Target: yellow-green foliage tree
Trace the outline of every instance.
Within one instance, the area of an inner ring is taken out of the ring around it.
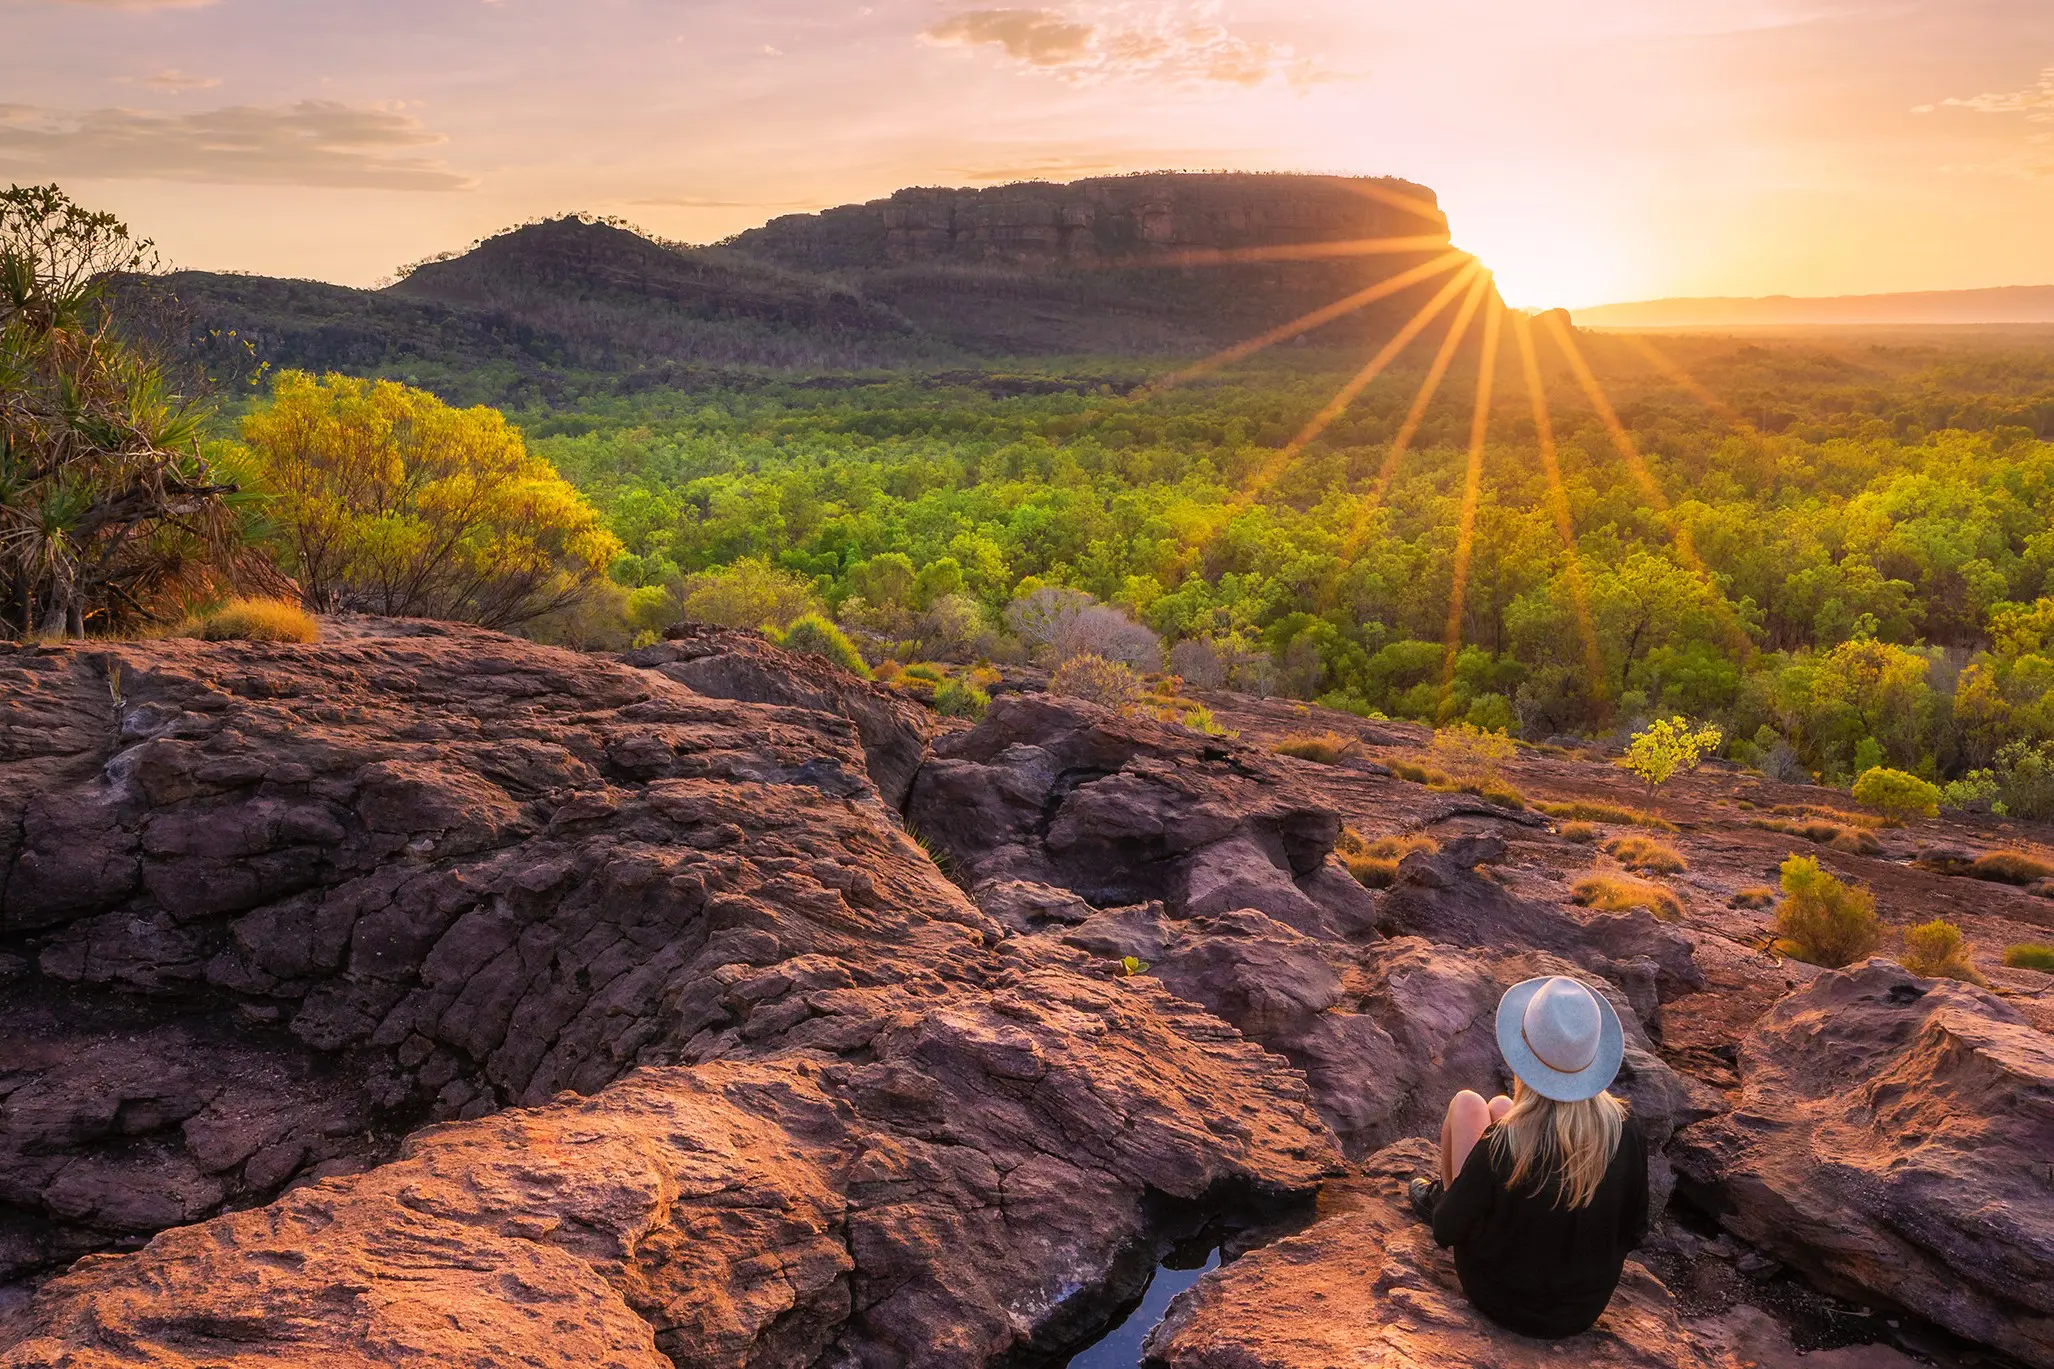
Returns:
[[[474,622],[491,627],[515,627],[576,604],[596,588],[622,547],[592,507],[549,463],[528,453],[520,433],[491,408],[454,409],[426,392],[391,382],[285,372],[276,379],[272,399],[245,419],[242,430],[262,482],[272,494],[271,518],[283,531],[285,558],[311,608]]]
[[[1659,788],[1677,775],[1694,771],[1705,757],[1718,748],[1723,739],[1722,730],[1715,726],[1699,726],[1679,717],[1654,722],[1631,739],[1625,758],[1626,767],[1644,782],[1648,800],[1652,802]]]

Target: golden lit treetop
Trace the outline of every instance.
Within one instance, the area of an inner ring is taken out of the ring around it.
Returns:
[[[510,628],[567,606],[589,594],[622,549],[599,515],[548,463],[528,452],[519,432],[492,408],[454,409],[429,393],[392,382],[286,372],[276,378],[272,400],[249,415],[242,428],[261,479],[274,498],[271,517],[284,529],[285,554],[310,606],[322,611],[349,610],[393,616],[442,618]]]

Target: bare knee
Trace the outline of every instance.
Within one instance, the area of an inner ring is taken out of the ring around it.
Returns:
[[[1478,1140],[1492,1122],[1490,1104],[1480,1095],[1465,1089],[1451,1100],[1442,1133],[1441,1176],[1444,1185],[1452,1185]]]
[[[1488,1107],[1490,1118],[1493,1123],[1500,1122],[1510,1113],[1513,1107],[1513,1100],[1505,1095],[1498,1095],[1490,1100]]]
[[[1493,1106],[1476,1092],[1471,1090],[1462,1090],[1452,1098],[1448,1111],[1448,1121],[1459,1126],[1464,1123],[1474,1123],[1479,1130],[1488,1125],[1493,1115]]]

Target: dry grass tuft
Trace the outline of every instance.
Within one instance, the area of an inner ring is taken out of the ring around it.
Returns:
[[[1437,852],[1440,844],[1432,838],[1419,834],[1388,836],[1370,842],[1352,829],[1345,829],[1336,848],[1354,877],[1367,888],[1388,888],[1395,880],[1398,867],[1404,858],[1416,852]]]
[[[1580,800],[1561,802],[1539,802],[1535,804],[1537,810],[1550,817],[1607,824],[1637,826],[1659,831],[1674,832],[1679,830],[1675,824],[1644,810],[1623,806]]]
[[[1604,875],[1592,875],[1578,881],[1572,888],[1573,899],[1578,905],[1601,911],[1618,912],[1644,908],[1663,920],[1681,920],[1685,910],[1681,899],[1665,886],[1647,881]]]
[[[2027,969],[2054,974],[2054,945],[2034,943],[2018,943],[2006,949],[2002,961],[2007,967]]]
[[[1601,829],[1589,822],[1566,822],[1558,830],[1558,834],[1566,840],[1581,844],[1594,844],[1601,834]]]
[[[242,641],[284,643],[310,643],[320,640],[319,622],[296,603],[274,599],[233,599],[219,608],[193,617],[180,627],[179,635],[210,641]]]
[[[1277,754],[1328,765],[1336,765],[1362,756],[1364,749],[1360,741],[1332,731],[1317,734],[1297,733],[1286,735],[1272,749]]]
[[[1386,757],[1383,764],[1397,777],[1445,793],[1468,793],[1504,807],[1523,811],[1528,805],[1523,793],[1504,780],[1488,776],[1464,780],[1438,769],[1392,758]]]
[[[1780,895],[1776,889],[1765,886],[1756,886],[1739,891],[1730,901],[1730,906],[1737,909],[1756,910],[1765,910],[1774,908]]]
[[[1618,837],[1607,843],[1603,849],[1627,868],[1641,873],[1661,875],[1682,873],[1688,869],[1688,862],[1674,849],[1650,837],[1638,835]]]
[[[1801,838],[1843,853],[1870,856],[1879,854],[1883,847],[1872,831],[1866,828],[1846,826],[1828,819],[1814,818],[1757,818],[1750,821],[1749,826],[1758,829]]]
[[[1874,814],[1816,805],[1778,805],[1769,811],[1774,815],[1789,818],[1813,818],[1843,826],[1873,829],[1901,826],[1896,820]]]
[[[2021,886],[2030,886],[2041,880],[2054,877],[2054,866],[2020,852],[2010,851],[1998,851],[1988,853],[1975,860],[1968,870],[1970,876],[1977,879]]]

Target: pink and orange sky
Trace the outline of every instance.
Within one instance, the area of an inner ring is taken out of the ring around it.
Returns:
[[[532,217],[575,209],[620,215],[670,238],[708,242],[788,211],[876,197],[909,183],[969,185],[1147,169],[1278,169],[1402,175],[1438,190],[1462,245],[1485,257],[1514,303],[1545,307],[1684,294],[1826,294],[2054,283],[2054,1],[2029,0],[868,0],[0,0],[0,181],[60,181],[85,203],[121,212],[180,264],[370,284],[412,260]]]

